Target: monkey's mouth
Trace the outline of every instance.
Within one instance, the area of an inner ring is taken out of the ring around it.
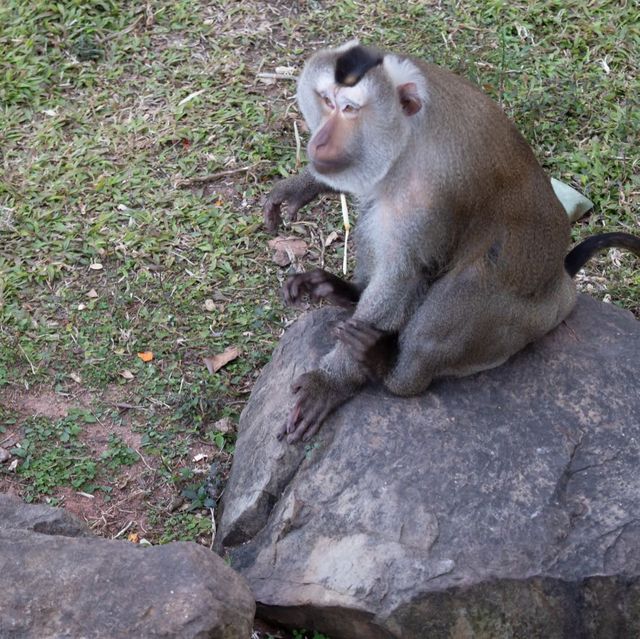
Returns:
[[[339,172],[347,168],[350,163],[349,158],[334,159],[328,160],[309,156],[314,169],[320,174],[330,174]]]

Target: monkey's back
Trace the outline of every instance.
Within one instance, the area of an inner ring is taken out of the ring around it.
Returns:
[[[501,283],[529,295],[543,295],[564,277],[564,259],[570,239],[570,229],[567,217],[532,149],[498,105],[471,82],[435,65],[414,60],[422,69],[429,81],[430,99],[426,106],[424,141],[430,150],[429,157],[436,166],[436,179],[446,191],[442,199],[450,203],[452,214],[459,217],[457,258],[461,260],[461,267],[475,260],[484,259],[492,263],[494,274],[502,279]],[[444,159],[438,149],[452,147]],[[439,107],[431,108],[431,100]],[[440,108],[443,103],[452,108]]]

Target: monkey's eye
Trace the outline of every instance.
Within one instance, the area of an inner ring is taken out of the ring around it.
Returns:
[[[358,107],[352,104],[346,104],[342,109],[343,112],[349,114],[354,114],[358,111]]]
[[[326,106],[331,109],[335,108],[334,107],[334,105],[330,97],[328,96],[323,96],[323,101]]]

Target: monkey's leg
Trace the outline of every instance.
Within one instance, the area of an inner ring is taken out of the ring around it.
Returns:
[[[289,221],[296,221],[298,210],[323,193],[334,192],[332,188],[320,182],[305,168],[301,173],[278,182],[268,195],[263,206],[263,215],[265,226],[269,232],[274,233],[277,229],[281,222],[281,207],[283,203],[287,202],[287,217]]]
[[[297,304],[306,294],[313,302],[325,299],[336,305],[351,309],[358,301],[360,297],[360,292],[357,286],[321,269],[316,269],[309,272],[297,274],[289,277],[283,288],[284,301],[290,305]]]
[[[556,317],[562,302],[559,298],[534,301],[505,293],[503,288],[486,281],[478,281],[476,287],[471,281],[436,282],[422,304],[400,333],[396,360],[382,382],[394,394],[408,396],[424,392],[434,378],[446,376],[463,376],[498,366],[533,340],[543,335],[558,322],[549,318]]]

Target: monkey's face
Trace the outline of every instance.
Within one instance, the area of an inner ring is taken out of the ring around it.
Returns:
[[[385,56],[382,65],[372,68],[353,86],[345,86],[335,82],[335,59],[344,49],[320,51],[306,64],[299,81],[297,99],[304,117],[312,133],[307,149],[312,172],[322,181],[337,189],[365,196],[389,171],[411,137],[413,115],[421,109],[413,78],[408,84],[404,73],[399,79],[396,71],[398,66],[396,56]],[[407,96],[416,98],[411,107],[407,107]]]

